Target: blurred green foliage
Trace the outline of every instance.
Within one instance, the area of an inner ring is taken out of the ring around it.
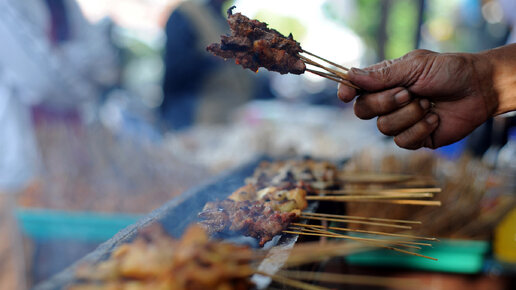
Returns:
[[[306,28],[301,21],[295,18],[277,14],[271,11],[267,10],[261,10],[256,14],[255,18],[263,22],[266,22],[269,26],[269,28],[272,28],[287,36],[291,33],[295,39],[299,41],[305,36],[307,32]]]
[[[396,1],[391,1],[392,5],[390,8],[387,26],[387,31],[388,39],[385,48],[385,56],[389,59],[400,57],[412,50],[416,48],[415,37],[417,30],[417,18],[418,12],[417,1],[409,0],[394,0]]]
[[[359,35],[368,47],[372,47],[374,50],[378,50],[377,39],[377,31],[379,27],[380,23],[380,1],[384,0],[356,0],[356,13],[353,17],[349,19],[346,24],[354,31]]]
[[[415,48],[415,38],[417,27],[417,1],[411,0],[391,0],[386,30],[387,34],[387,40],[385,46],[385,54],[386,58],[396,58],[401,56]],[[343,18],[339,18],[337,13],[335,13],[331,2],[327,2],[324,8],[326,15],[336,21],[344,24],[352,29],[364,42],[366,46],[373,50],[378,54],[379,50],[378,35],[379,34],[381,18],[381,2],[387,0],[354,0],[356,11],[351,17]]]

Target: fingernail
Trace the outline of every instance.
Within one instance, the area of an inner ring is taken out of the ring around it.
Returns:
[[[430,114],[426,117],[426,122],[432,125],[436,123],[438,120],[438,116],[435,114],[432,113]]]
[[[430,108],[430,102],[426,99],[420,99],[420,105],[423,110],[426,110]]]
[[[368,71],[357,68],[351,68],[351,72],[354,74],[359,75],[368,75],[369,73]]]
[[[396,103],[400,106],[402,106],[406,104],[410,101],[410,96],[407,90],[401,90],[401,91],[395,94],[394,96]]]

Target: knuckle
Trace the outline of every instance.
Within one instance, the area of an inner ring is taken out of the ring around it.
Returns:
[[[408,114],[408,115],[413,117],[411,118],[415,121],[420,119],[424,116],[425,112],[421,107],[418,100],[413,100],[406,108],[407,112],[405,113]]]
[[[391,75],[391,70],[390,66],[387,66],[382,68],[377,71],[377,78],[385,87]]]
[[[368,116],[371,115],[367,113],[367,110],[364,106],[363,102],[358,99],[357,99],[354,104],[353,106],[354,112],[357,117],[361,119],[369,119],[372,118]]]
[[[382,113],[384,114],[390,112],[393,108],[392,104],[393,102],[393,97],[387,94],[387,92],[382,92],[377,95],[374,99],[374,107],[375,105],[377,111]]]
[[[392,126],[387,117],[383,116],[379,116],[377,120],[377,126],[379,130],[379,131],[388,136],[392,136],[394,132]]]
[[[422,49],[416,49],[406,54],[407,57],[420,57],[425,56],[431,54],[435,53],[434,52],[430,50]]]
[[[340,100],[346,103],[350,102],[355,96],[356,95],[356,91],[355,90],[339,84],[337,95]]]
[[[400,134],[400,135],[394,137],[394,141],[398,147],[405,148],[405,149],[414,150],[418,149],[422,147],[420,143],[421,142],[416,142],[405,136]]]

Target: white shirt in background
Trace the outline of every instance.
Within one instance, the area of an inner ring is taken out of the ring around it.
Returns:
[[[102,87],[111,84],[118,79],[118,71],[116,55],[109,43],[107,35],[102,28],[91,24],[84,18],[80,9],[75,0],[64,0],[71,32],[71,39],[56,46],[51,44],[47,33],[50,25],[50,14],[43,0],[0,0],[0,183],[0,191],[16,191],[37,171],[37,156],[29,110],[30,106],[44,102],[55,107],[76,107],[99,96]]]

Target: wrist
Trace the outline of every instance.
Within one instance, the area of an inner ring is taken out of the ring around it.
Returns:
[[[494,115],[497,115],[516,110],[516,44],[508,45],[482,52],[478,54],[481,58],[485,59],[489,65],[490,76],[492,89],[495,91],[498,103],[495,110]]]

